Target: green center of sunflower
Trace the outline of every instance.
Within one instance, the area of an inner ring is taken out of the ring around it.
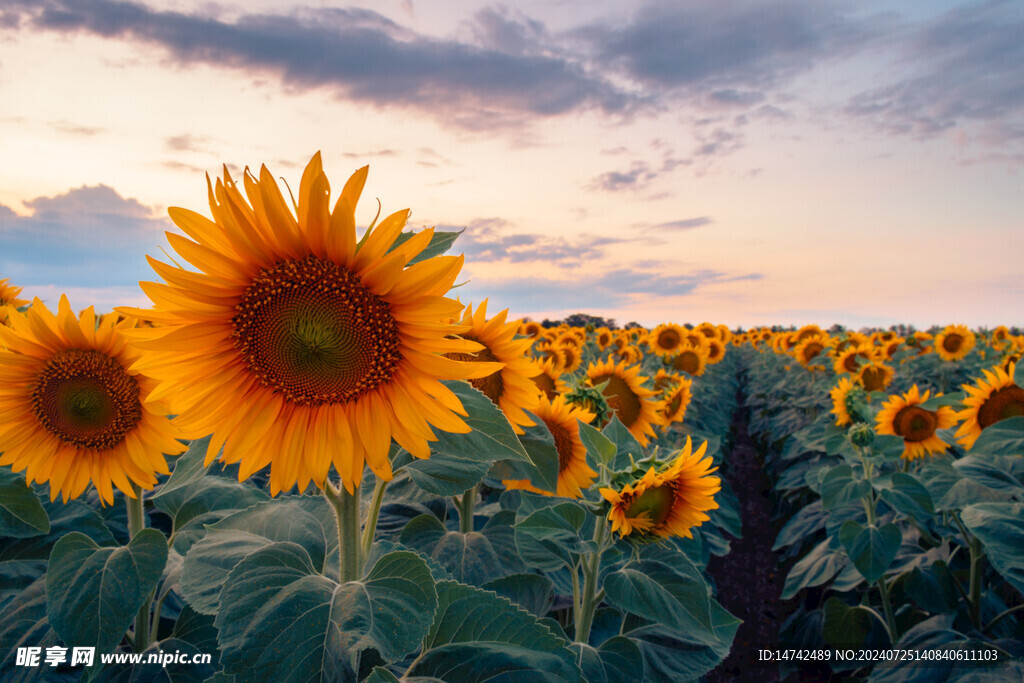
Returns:
[[[1024,415],[1024,389],[1014,385],[999,389],[992,393],[980,407],[978,411],[978,424],[983,429],[1001,420]]]
[[[96,350],[68,349],[57,353],[46,363],[36,378],[31,395],[31,402],[34,414],[49,432],[65,443],[76,447],[105,450],[117,447],[142,418],[142,412],[138,386],[134,378],[127,373],[120,362]]]
[[[282,394],[288,401],[302,405],[318,405],[348,402],[390,381],[401,361],[399,329],[387,302],[367,289],[353,273],[338,264],[311,255],[301,260],[287,260],[261,270],[247,289],[236,309],[232,337],[248,369],[267,387]]]
[[[504,393],[504,387],[500,369],[488,376],[469,380],[470,384],[483,393],[496,405]],[[502,361],[496,357],[490,349],[485,347],[474,354],[466,353],[453,353],[445,354],[446,357],[454,360],[466,362],[490,362],[501,363]],[[464,338],[481,343],[476,339],[465,334]]]
[[[641,412],[641,400],[623,378],[613,374],[599,376],[591,379],[592,385],[599,385],[607,381],[608,382],[602,393],[606,399],[609,406],[628,429],[639,419]]]
[[[921,442],[931,437],[935,432],[937,425],[937,421],[935,413],[915,405],[902,408],[893,419],[893,431],[907,442]]]
[[[646,513],[646,517],[651,520],[653,527],[657,528],[664,523],[671,513],[675,496],[675,490],[673,484],[667,483],[662,485],[650,488],[632,500],[625,511],[625,516],[629,519],[639,518]]]

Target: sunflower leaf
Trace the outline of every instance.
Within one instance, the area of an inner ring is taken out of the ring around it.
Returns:
[[[623,610],[656,622],[670,629],[689,633],[713,635],[707,583],[700,572],[686,557],[680,554],[674,566],[651,560],[642,560],[633,562],[618,570],[609,573],[604,580],[604,588],[609,603]]]
[[[581,440],[595,464],[601,464],[606,466],[610,466],[617,452],[617,445],[597,429],[581,421],[579,424],[579,435]]]
[[[49,518],[34,490],[27,486],[22,476],[0,478],[0,536],[19,538],[26,538],[50,533],[50,523]]]
[[[574,502],[564,502],[536,510],[514,525],[515,541],[521,558],[529,566],[553,571],[563,565],[571,568],[575,565],[580,554],[595,550],[592,541],[588,540],[592,534],[595,517]]]
[[[992,565],[1005,579],[1019,591],[1024,593],[1024,557],[1021,553],[1021,549],[1024,545],[1024,503],[980,503],[963,508],[961,518],[964,524],[985,546],[986,554]]]
[[[857,569],[868,583],[873,583],[882,577],[897,555],[902,539],[902,535],[898,526],[892,523],[877,527],[873,525],[863,526],[854,520],[848,520],[840,527],[838,536],[841,543]]]
[[[47,618],[64,643],[80,646],[93,646],[100,652],[113,652],[151,591],[156,587],[166,562],[168,549],[165,537],[158,530],[146,528],[138,532],[128,545],[115,548],[100,547],[92,539],[78,532],[69,532],[54,545],[46,577],[46,590],[48,597]]]
[[[437,518],[429,513],[413,518],[405,527],[399,539],[402,544],[426,555],[448,572],[457,580],[477,585],[506,575],[514,568],[501,561],[498,554],[485,533],[479,532],[464,533],[447,530]]]
[[[844,553],[840,552],[838,540],[830,536],[813,548],[809,553],[794,564],[787,575],[781,599],[786,600],[793,597],[801,588],[821,585],[833,579],[848,563],[848,558]]]
[[[838,465],[828,471],[821,483],[821,496],[823,509],[827,511],[858,501],[866,495],[871,489],[871,485],[868,481],[854,477],[852,468],[848,465]]]
[[[429,442],[432,452],[480,462],[492,462],[507,459],[529,462],[527,454],[510,424],[500,409],[483,393],[464,381],[446,381],[441,382],[458,397],[468,415],[462,418],[472,430],[464,435],[437,430],[437,441]]]
[[[587,644],[573,643],[571,649],[578,653],[580,665],[586,680],[590,683],[613,683],[636,680],[638,672],[642,671],[644,664],[642,652],[634,641],[622,636],[616,636],[605,641],[598,649]]]
[[[556,492],[559,466],[559,457],[552,434],[542,420],[537,419],[534,426],[524,428],[524,434],[519,438],[528,458],[526,462],[517,460],[503,460],[495,464],[489,473],[490,477],[507,480],[529,480],[532,485],[552,493]]]
[[[639,647],[644,660],[644,672],[639,672],[630,680],[685,681],[696,680],[717,666],[729,653],[737,630],[741,622],[712,599],[710,610],[713,628],[711,633],[701,630],[678,631],[661,624],[652,624],[633,629],[624,634]]]
[[[971,448],[971,454],[1010,456],[1024,455],[1024,416],[1018,416],[1002,420],[983,429],[980,436]],[[1024,369],[1024,361],[1017,366]],[[1018,369],[1016,373],[1020,374],[1023,370]]]
[[[16,652],[19,647],[57,645],[57,637],[47,621],[46,577],[40,577],[6,602],[0,603],[0,673],[2,680],[16,680],[17,675],[26,673],[26,669],[16,665]]]
[[[492,592],[450,581],[437,583],[438,603],[434,621],[423,643],[423,651],[405,677],[411,679],[423,676],[474,683],[502,679],[509,679],[556,683],[582,680],[575,654],[566,647],[566,642],[535,617]]]

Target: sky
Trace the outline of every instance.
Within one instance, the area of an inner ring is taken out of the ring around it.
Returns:
[[[356,168],[371,167],[356,221],[409,207],[411,229],[463,230],[452,252],[466,254],[458,297],[540,320],[579,312],[643,324],[712,322],[738,326],[840,323],[851,327],[964,323],[973,327],[1024,324],[1024,2],[724,0],[629,2],[598,0],[324,2],[165,0],[0,0],[0,277],[53,304],[65,292],[74,306],[149,305],[137,282],[158,279],[143,257],[167,252],[168,206],[182,206],[208,215],[205,175],[266,166],[296,191],[303,166],[319,150],[336,194]]]

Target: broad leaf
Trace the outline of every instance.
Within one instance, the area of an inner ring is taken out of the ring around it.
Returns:
[[[640,648],[644,661],[644,676],[638,674],[634,680],[655,681],[694,681],[716,667],[728,654],[741,621],[729,613],[716,602],[711,601],[711,614],[714,630],[714,636],[698,630],[675,631],[659,624],[652,624],[631,630],[625,635]]]
[[[859,501],[871,490],[871,484],[866,480],[854,477],[852,468],[848,465],[839,465],[830,469],[822,481],[821,488],[822,506],[824,510],[830,510]]]
[[[643,670],[644,663],[641,651],[634,641],[622,636],[617,636],[606,640],[598,649],[586,644],[575,643],[570,647],[579,654],[581,668],[585,679],[589,683],[631,683],[638,679],[638,673]]]
[[[537,574],[515,574],[493,580],[483,584],[482,589],[493,591],[503,597],[537,617],[544,617],[551,608],[554,598],[554,587],[552,581],[545,576]]]
[[[500,560],[497,553],[486,536],[480,532],[463,533],[456,531],[450,531],[433,515],[425,514],[415,518],[408,523],[399,538],[401,543],[424,554],[439,564],[457,580],[478,585],[509,573],[507,569]]]
[[[863,526],[855,521],[846,521],[839,529],[839,539],[856,568],[867,581],[872,584],[882,577],[895,558],[900,546],[902,535],[897,525],[891,523],[878,527],[874,525]]]
[[[51,530],[49,518],[35,491],[26,484],[23,476],[14,474],[5,468],[0,468],[0,537],[26,538],[46,534]]]
[[[455,394],[462,404],[468,416],[462,418],[472,431],[463,435],[437,430],[437,441],[429,442],[432,452],[480,462],[492,462],[505,459],[524,461],[529,460],[512,427],[500,409],[484,394],[465,381],[443,381],[444,385]]]
[[[1024,554],[1021,549],[1024,548],[1024,503],[980,503],[966,508],[961,513],[962,522],[984,545],[987,558],[999,573],[1020,592],[1024,594]]]
[[[605,575],[604,588],[608,602],[623,610],[654,621],[670,629],[695,633],[711,633],[712,628],[708,587],[698,569],[681,554],[675,567],[654,560],[641,560]]]
[[[593,459],[595,464],[602,464],[610,468],[617,452],[616,444],[600,431],[591,425],[579,422],[579,438],[586,448],[588,453]]]
[[[839,550],[838,540],[830,537],[821,542],[793,566],[787,576],[781,599],[786,600],[793,597],[800,589],[821,585],[831,580],[848,562],[847,556]]]

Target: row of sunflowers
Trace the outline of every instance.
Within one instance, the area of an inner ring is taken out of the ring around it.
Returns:
[[[737,501],[714,472],[728,449],[738,381],[728,328],[711,325],[620,330],[539,326],[448,297],[464,259],[447,253],[458,234],[404,230],[409,212],[400,210],[357,231],[355,213],[368,170],[356,171],[334,202],[318,153],[302,173],[297,200],[289,204],[268,170],[208,182],[211,218],[177,207],[168,212],[181,233],[166,233],[178,260],[148,260],[161,281],[139,283],[154,306],[98,315],[90,308],[76,313],[64,297],[54,311],[4,281],[0,286],[0,669],[3,680],[147,680],[159,674],[182,680],[483,681],[509,675],[554,681],[691,680],[714,668],[728,653],[739,622],[717,603],[703,572],[711,554],[724,555],[740,532]],[[107,653],[180,653],[169,665],[75,660],[67,652],[80,648]]]
[[[828,333],[812,326],[795,331],[751,331],[743,352],[748,369],[748,405],[752,406],[751,429],[763,441],[781,527],[773,548],[790,564],[782,597],[798,602],[782,630],[781,640],[797,648],[893,648],[909,654],[895,661],[821,661],[824,672],[878,680],[969,680],[985,674],[1011,681],[1022,677],[1024,585],[1024,373],[1020,361],[1024,338],[1004,327],[974,332],[959,324],[926,332]]]

